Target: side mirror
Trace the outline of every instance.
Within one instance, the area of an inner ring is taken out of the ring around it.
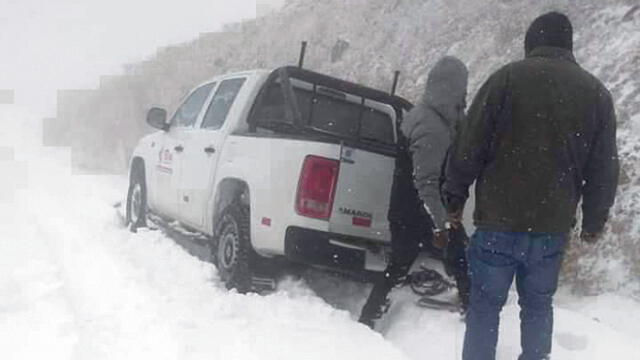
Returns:
[[[155,107],[148,110],[146,121],[151,127],[165,131],[169,129],[169,124],[167,124],[167,113],[165,109]]]

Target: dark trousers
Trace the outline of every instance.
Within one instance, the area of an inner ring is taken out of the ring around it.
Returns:
[[[378,274],[374,280],[371,292],[361,312],[359,321],[373,328],[373,321],[380,318],[386,311],[389,305],[388,295],[392,288],[404,282],[413,264],[420,252],[422,247],[422,238],[426,235],[423,229],[401,225],[397,225],[391,224],[391,231],[392,235],[391,248],[392,246],[389,262],[384,272]]]
[[[519,360],[538,360],[547,359],[551,351],[553,320],[552,300],[558,284],[558,278],[567,239],[567,234],[500,232],[477,231],[471,239],[468,251],[469,270],[471,278],[471,294],[469,310],[466,319],[466,332],[464,341],[463,360],[494,360],[496,356],[500,312],[507,299],[509,289],[515,277],[519,298],[521,325],[521,341],[522,353]]]
[[[444,265],[446,273],[455,279],[460,301],[464,311],[468,307],[470,292],[470,281],[468,271],[468,264],[466,254],[469,238],[464,228],[461,225],[458,229],[449,229],[449,242],[444,255]]]
[[[417,228],[392,223],[391,227],[392,239],[392,248],[390,260],[384,272],[378,275],[374,282],[371,292],[361,312],[360,321],[371,326],[373,320],[380,318],[384,313],[389,305],[388,295],[393,288],[403,283],[416,259],[422,250],[431,247],[433,233],[428,227]],[[463,228],[450,232],[450,241],[443,260],[447,273],[455,277],[462,304],[466,307],[469,291],[469,284],[465,252],[468,239]]]

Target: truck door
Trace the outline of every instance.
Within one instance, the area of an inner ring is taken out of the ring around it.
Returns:
[[[178,197],[179,182],[186,141],[194,130],[194,126],[202,111],[203,106],[215,84],[210,83],[193,90],[175,113],[171,121],[170,129],[162,134],[159,139],[157,161],[153,170],[156,174],[155,179],[156,183],[152,194],[156,210],[163,215],[178,219],[179,204]]]
[[[215,179],[215,171],[222,148],[226,132],[226,120],[240,115],[241,106],[234,106],[234,102],[246,79],[242,76],[221,81],[207,105],[206,110],[196,129],[186,142],[180,177],[179,211],[181,220],[194,227],[203,230],[208,203],[213,195],[213,187]]]

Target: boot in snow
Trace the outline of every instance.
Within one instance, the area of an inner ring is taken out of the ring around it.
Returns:
[[[390,300],[388,299],[388,295],[395,284],[388,277],[383,275],[378,281],[376,281],[366,302],[362,309],[359,322],[366,325],[372,329],[375,329],[375,322],[381,318],[388,310],[390,306]]]

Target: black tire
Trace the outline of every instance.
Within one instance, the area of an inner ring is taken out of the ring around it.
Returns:
[[[216,228],[214,245],[212,248],[212,259],[218,270],[220,278],[225,284],[228,289],[234,288],[240,293],[246,293],[252,290],[252,264],[256,257],[256,255],[251,245],[250,236],[250,226],[249,207],[235,202],[227,206],[223,212]]]
[[[141,166],[136,166],[132,169],[127,197],[126,208],[126,224],[132,232],[136,232],[138,228],[145,227],[147,226],[147,193],[144,170]]]

